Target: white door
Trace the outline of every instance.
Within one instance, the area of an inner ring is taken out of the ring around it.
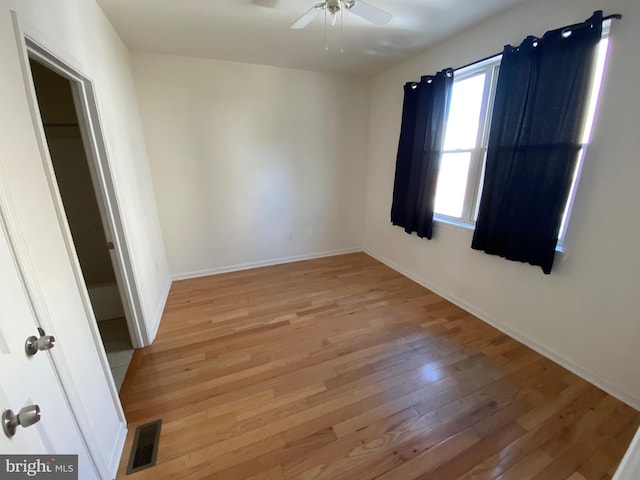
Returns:
[[[17,414],[22,407],[30,405],[39,405],[41,420],[28,428],[18,426],[13,437],[8,438],[4,433],[0,433],[0,454],[34,454],[38,455],[71,454],[78,454],[79,478],[94,479],[96,476],[83,442],[67,404],[59,383],[48,351],[40,351],[32,356],[26,355],[25,342],[28,336],[38,336],[35,318],[3,224],[0,233],[0,302],[1,308],[0,323],[0,412],[10,409]],[[4,467],[0,465],[0,478]]]

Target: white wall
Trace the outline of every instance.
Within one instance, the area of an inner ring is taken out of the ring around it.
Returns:
[[[557,261],[551,276],[544,275],[539,268],[509,261],[472,250],[470,231],[442,224],[436,224],[434,238],[431,242],[407,235],[402,229],[391,225],[389,217],[402,106],[404,83],[448,66],[457,67],[500,51],[505,43],[517,44],[528,34],[540,34],[549,29],[583,20],[604,5],[598,0],[540,0],[525,3],[453,37],[428,51],[376,77],[372,84],[368,175],[364,245],[367,251],[515,337],[534,347],[636,407],[640,407],[640,376],[636,373],[640,360],[639,284],[640,258],[637,248],[640,231],[640,164],[637,159],[640,148],[640,96],[637,89],[640,66],[638,59],[640,3],[635,0],[613,0],[606,2],[606,13],[622,13],[626,18],[613,24],[609,61],[592,143],[589,149],[566,241],[566,255]]]
[[[109,388],[109,381],[104,372],[106,357],[91,339],[97,337],[97,329],[89,320],[90,314],[82,300],[83,293],[76,281],[54,206],[26,95],[24,73],[21,69],[18,46],[11,20],[10,9],[16,10],[23,29],[37,41],[94,81],[111,165],[116,183],[118,199],[123,212],[127,242],[131,251],[145,316],[150,328],[159,317],[169,279],[157,217],[131,74],[129,53],[95,2],[84,0],[0,0],[0,105],[0,167],[2,178],[2,195],[11,202],[11,217],[19,226],[22,258],[33,269],[38,286],[37,302],[48,321],[47,328],[58,340],[52,355],[65,359],[63,372],[72,395],[79,401],[78,413],[86,436],[92,444],[99,467],[115,474],[126,432],[117,398]],[[34,385],[33,398],[43,394]]]
[[[164,239],[172,275],[177,277],[198,275],[360,248],[363,228],[368,124],[368,82],[348,77],[280,68],[156,54],[133,53],[134,75]]]

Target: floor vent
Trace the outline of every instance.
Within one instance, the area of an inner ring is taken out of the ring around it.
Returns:
[[[126,474],[132,474],[155,465],[157,456],[162,421],[161,419],[140,426],[136,429],[132,448]]]

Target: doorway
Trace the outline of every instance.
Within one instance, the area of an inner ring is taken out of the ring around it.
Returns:
[[[105,223],[101,211],[101,196],[96,189],[86,148],[88,142],[78,114],[81,110],[74,95],[73,82],[30,57],[29,62],[42,123],[56,183],[80,268],[107,357],[108,364],[117,389],[121,386],[133,353],[132,337],[126,317],[126,310],[116,272],[111,252],[115,245],[108,240]]]

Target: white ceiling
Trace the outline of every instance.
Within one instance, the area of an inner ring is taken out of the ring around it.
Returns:
[[[130,50],[210,58],[301,69],[362,75],[371,75],[382,71],[422,51],[436,42],[468,26],[522,1],[516,0],[367,0],[371,4],[394,15],[390,23],[382,27],[375,26],[349,13],[344,14],[343,45],[344,52],[340,53],[340,25],[328,28],[329,52],[325,51],[325,30],[323,17],[319,16],[313,23],[303,30],[292,30],[288,27],[319,0],[97,0]]]

